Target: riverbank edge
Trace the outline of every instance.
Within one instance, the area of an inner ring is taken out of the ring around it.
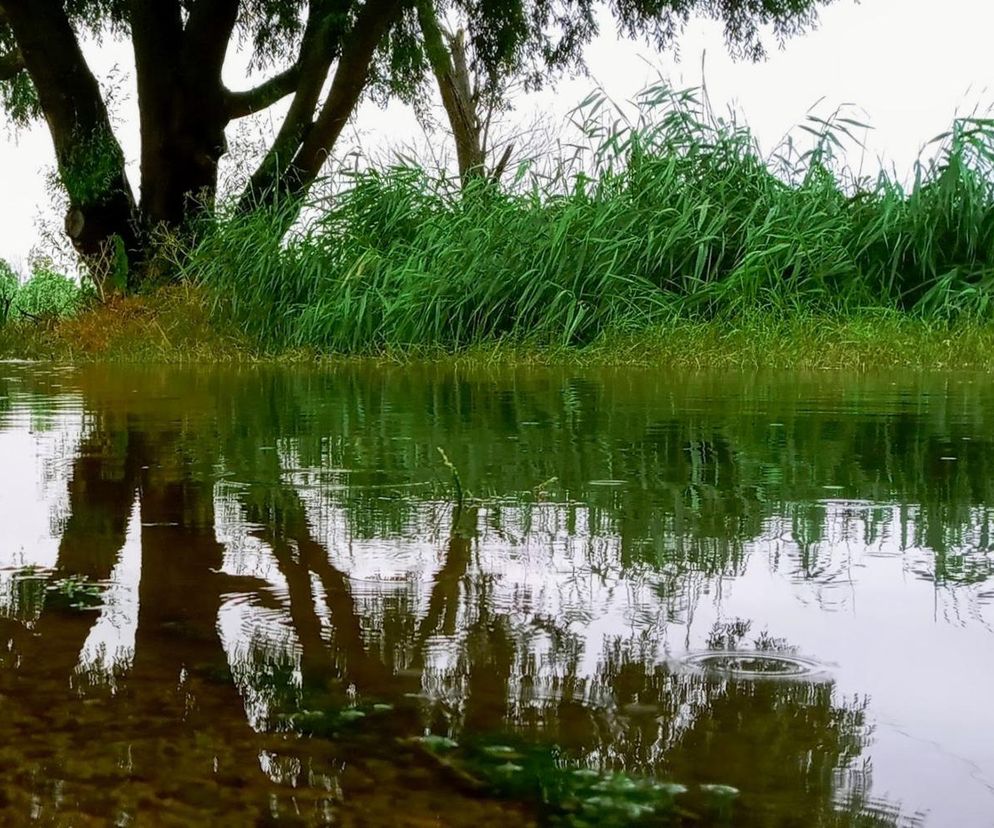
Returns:
[[[96,306],[67,319],[10,323],[0,329],[0,358],[63,363],[325,363],[357,361],[467,363],[489,365],[556,365],[602,367],[665,367],[695,370],[730,369],[797,369],[864,370],[887,368],[994,371],[994,321],[945,323],[885,309],[870,309],[842,316],[795,314],[787,317],[756,313],[738,318],[703,321],[682,319],[639,331],[618,331],[584,347],[529,343],[483,343],[455,351],[438,348],[394,348],[357,354],[323,353],[310,349],[261,350],[233,326],[219,323],[200,290],[181,286]]]

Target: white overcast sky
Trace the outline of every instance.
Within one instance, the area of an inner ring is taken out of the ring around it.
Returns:
[[[598,82],[615,100],[626,100],[661,72],[678,85],[695,85],[700,82],[702,54],[706,54],[706,81],[714,106],[736,105],[767,149],[804,118],[813,105],[824,115],[843,103],[856,104],[875,129],[866,136],[867,168],[880,157],[903,174],[909,169],[923,144],[950,125],[955,113],[994,103],[994,50],[990,49],[994,22],[994,5],[984,0],[840,0],[823,10],[818,30],[787,42],[781,50],[769,37],[770,54],[766,61],[756,64],[731,60],[725,52],[720,25],[696,20],[678,41],[680,58],[655,54],[643,45],[617,39],[609,22],[587,52],[591,77],[562,81],[554,91],[518,103],[516,117],[527,123],[538,110],[559,119]],[[43,124],[27,130],[0,129],[0,255],[21,269],[39,238],[39,219],[55,220],[46,191],[46,178],[54,163],[51,143]],[[138,161],[137,124],[128,44],[107,43],[87,46],[93,69],[103,79],[115,77],[120,97],[115,107],[119,133],[129,160]],[[368,104],[359,111],[355,127],[368,147],[415,140],[420,134],[412,116],[398,105],[384,111]],[[239,87],[244,61],[234,56],[226,73],[229,86]]]

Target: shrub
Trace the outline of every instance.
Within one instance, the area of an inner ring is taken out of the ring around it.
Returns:
[[[78,284],[66,276],[40,267],[33,274],[29,280],[18,289],[11,308],[12,314],[33,318],[62,317],[70,315],[79,309],[82,299],[82,293]]]
[[[11,309],[19,288],[19,280],[16,274],[9,264],[0,258],[0,325],[5,324],[11,313]]]
[[[421,168],[401,167],[357,173],[321,217],[286,237],[287,220],[279,211],[223,218],[180,261],[181,272],[213,290],[218,317],[232,320],[265,347],[308,346],[339,352],[367,352],[401,348],[457,349],[493,342],[584,346],[612,333],[630,335],[682,319],[735,321],[758,311],[783,318],[874,309],[911,314],[931,320],[987,319],[994,308],[994,120],[962,118],[940,139],[936,158],[919,160],[910,186],[887,174],[866,180],[840,164],[832,152],[861,125],[840,115],[811,121],[802,128],[814,135],[814,148],[802,153],[790,142],[764,158],[749,130],[732,120],[717,118],[694,94],[658,86],[643,93],[638,118],[620,122],[595,95],[580,106],[577,117],[589,148],[579,170],[563,157],[550,166],[572,172],[501,187],[479,182],[460,192]]]

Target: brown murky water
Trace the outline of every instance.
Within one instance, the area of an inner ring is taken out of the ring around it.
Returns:
[[[994,825],[994,552],[994,381],[971,377],[677,376],[656,372],[461,372],[438,368],[353,368],[336,370],[53,368],[4,363],[0,378],[0,824],[85,824],[588,825]]]

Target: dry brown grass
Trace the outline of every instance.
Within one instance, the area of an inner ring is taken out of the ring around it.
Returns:
[[[613,366],[633,365],[691,369],[806,369],[867,370],[879,368],[994,370],[994,325],[986,323],[939,324],[896,312],[863,313],[855,316],[815,316],[784,319],[761,315],[746,316],[734,321],[678,321],[626,336],[604,336],[585,348],[483,343],[453,352],[439,348],[396,348],[358,355],[300,349],[264,351],[233,323],[214,314],[207,293],[192,286],[172,286],[145,295],[116,298],[106,304],[94,306],[69,319],[13,322],[0,330],[0,357],[69,362],[205,363],[264,360],[286,362],[368,360],[402,363],[414,361],[459,362],[478,364],[567,364]]]
[[[11,324],[0,331],[0,357],[67,361],[127,361],[150,362],[215,361],[252,358],[253,351],[247,339],[211,317],[210,310],[202,291],[190,286],[172,286],[144,295],[113,298],[104,304],[97,304],[70,318],[20,322]]]

